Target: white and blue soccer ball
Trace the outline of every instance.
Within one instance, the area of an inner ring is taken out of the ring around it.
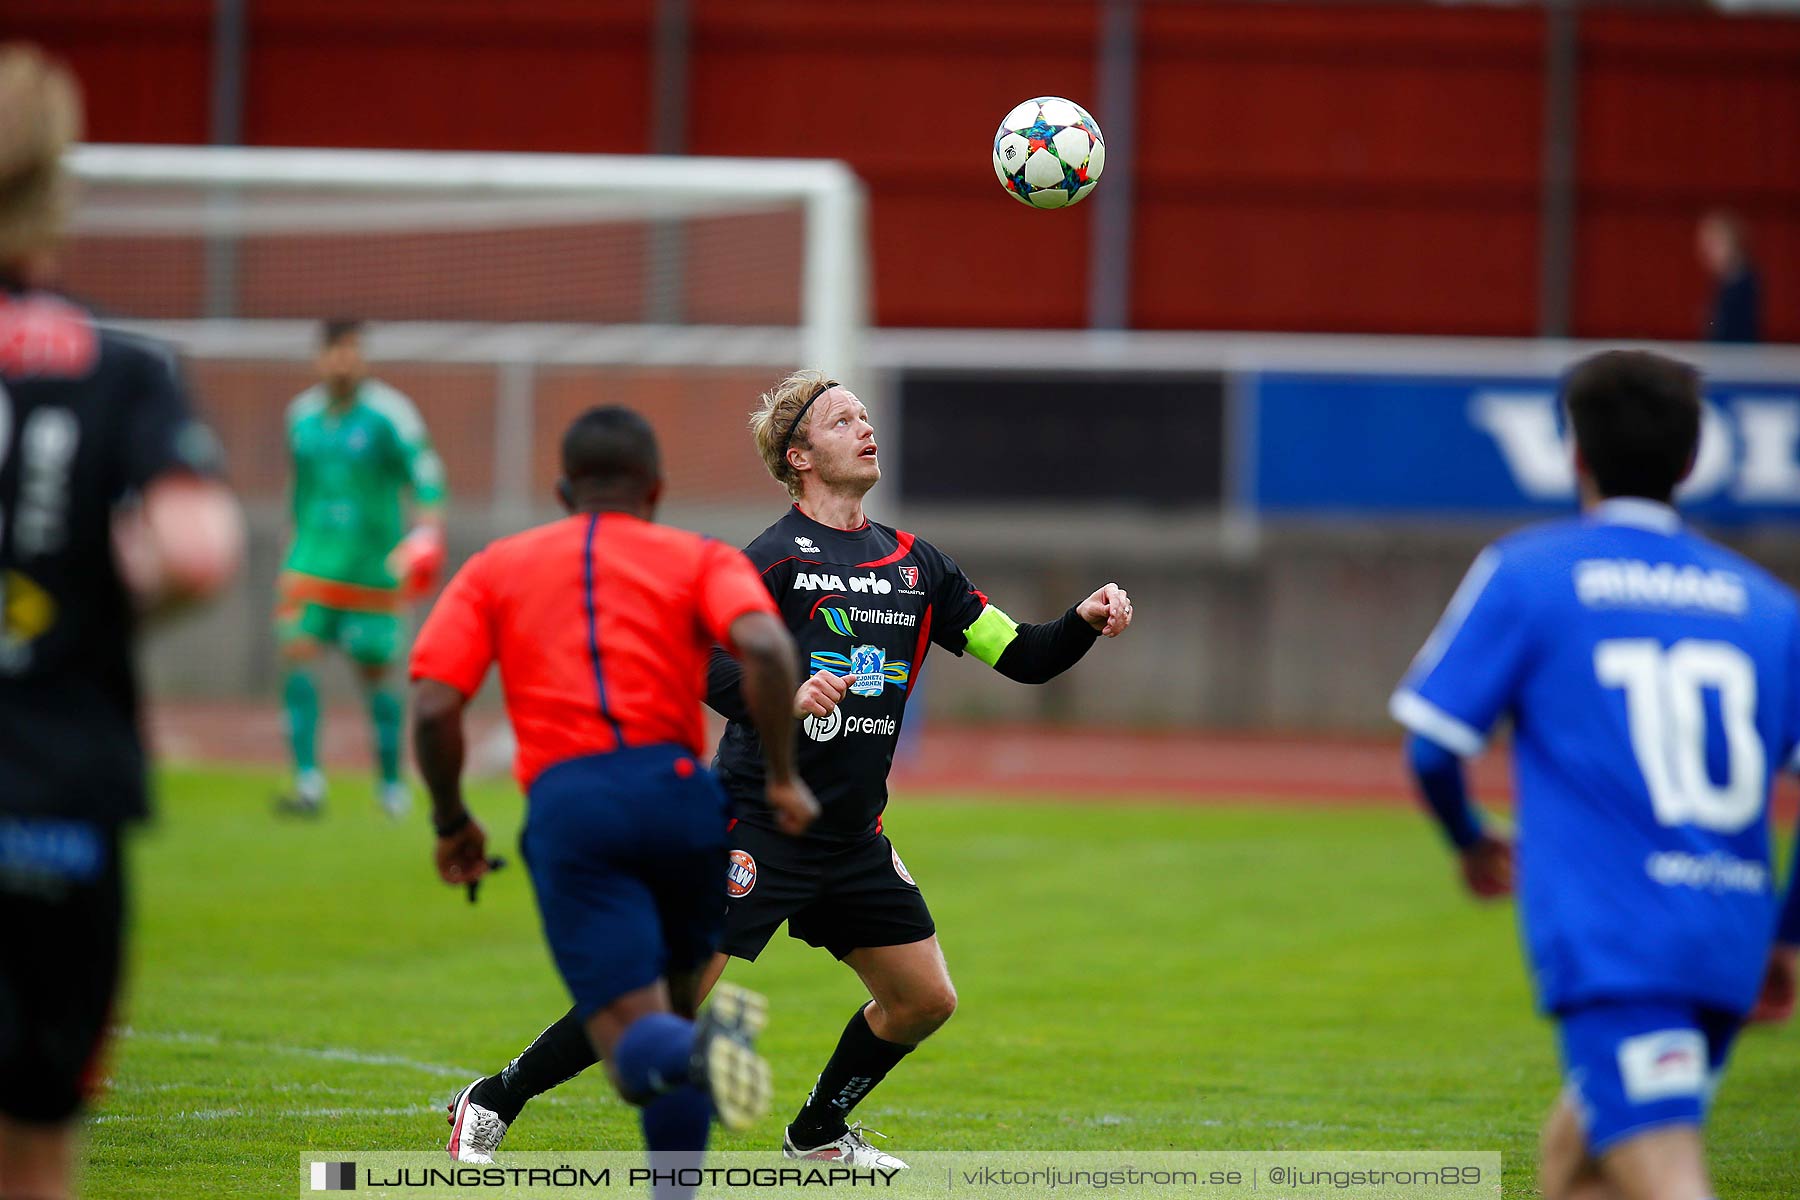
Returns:
[[[1101,131],[1091,115],[1078,104],[1060,97],[1038,97],[1020,104],[1007,114],[995,136],[993,164],[1001,185],[1019,202],[1040,209],[1060,208],[1080,202],[1096,187],[1105,165],[1105,145]]]

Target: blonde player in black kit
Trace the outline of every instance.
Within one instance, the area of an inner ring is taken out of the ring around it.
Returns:
[[[715,765],[735,808],[726,935],[702,986],[710,987],[732,956],[753,961],[784,920],[791,936],[827,950],[855,970],[872,997],[854,1013],[809,1098],[786,1129],[783,1149],[789,1157],[834,1159],[858,1167],[904,1167],[903,1161],[875,1149],[847,1119],[853,1109],[899,1061],[950,1018],[958,1002],[925,899],[882,829],[888,776],[910,692],[931,646],[973,655],[1016,681],[1042,684],[1075,664],[1099,636],[1116,637],[1130,625],[1133,606],[1124,590],[1109,582],[1055,620],[1041,625],[1018,624],[989,602],[948,556],[914,535],[868,520],[862,502],[881,475],[877,443],[865,407],[850,390],[816,371],[801,371],[766,392],[750,421],[757,448],[770,472],[794,496],[794,506],[746,548],[807,660],[810,674],[796,696],[800,774],[821,804],[822,815],[802,838],[783,837],[763,802],[760,749],[739,695],[736,662],[715,651],[707,702],[730,720]],[[464,1133],[447,1147],[454,1158],[485,1162],[524,1103],[596,1061],[574,1016],[555,1023],[501,1073],[472,1082],[451,1101],[449,1117]]]
[[[216,479],[216,440],[192,416],[166,348],[102,328],[86,310],[46,290],[68,193],[59,158],[80,127],[78,92],[70,72],[31,47],[0,44],[0,925],[7,933],[0,945],[0,1196],[10,1200],[63,1200],[71,1194],[75,1119],[97,1078],[125,940],[122,829],[145,815],[147,797],[132,658],[133,628],[142,616],[215,593],[229,581],[241,554],[242,530],[235,501]]]

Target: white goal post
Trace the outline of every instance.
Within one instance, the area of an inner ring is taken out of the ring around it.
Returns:
[[[648,156],[136,146],[99,144],[76,147],[67,160],[75,176],[93,183],[188,186],[208,189],[283,188],[379,193],[451,192],[496,197],[511,195],[581,197],[616,206],[623,202],[638,213],[728,211],[758,202],[796,202],[805,210],[805,242],[801,353],[805,361],[833,364],[832,369],[852,376],[867,316],[865,215],[862,183],[839,161]]]
[[[420,390],[448,392],[457,423],[477,429],[464,499],[510,511],[542,501],[545,439],[568,408],[553,386],[579,374],[585,395],[677,409],[708,388],[722,395],[718,423],[743,459],[742,413],[755,396],[745,388],[799,365],[819,365],[843,378],[859,378],[869,314],[864,186],[844,163],[824,160],[164,146],[82,145],[67,160],[81,186],[66,263],[70,289],[120,323],[170,340],[183,351],[207,401],[239,412],[223,414],[227,442],[249,440],[276,392],[295,383],[315,351],[319,319],[341,315],[370,318],[377,371],[410,372]],[[716,483],[712,458],[687,466],[687,478]],[[699,504],[731,504],[734,492],[702,487]],[[254,493],[265,484],[253,469],[245,480]]]

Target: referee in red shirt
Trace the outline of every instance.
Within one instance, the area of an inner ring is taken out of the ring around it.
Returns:
[[[740,552],[721,543],[650,522],[663,487],[657,445],[649,423],[628,408],[608,407],[586,411],[564,435],[559,493],[570,517],[495,542],[469,560],[448,585],[417,637],[411,661],[415,755],[433,800],[438,872],[447,884],[472,884],[488,870],[485,832],[466,809],[461,792],[464,708],[496,661],[518,746],[514,772],[530,801],[522,846],[554,959],[620,1095],[639,1107],[653,1165],[694,1162],[705,1145],[711,1117],[741,1129],[768,1111],[769,1069],[749,1044],[765,1019],[763,998],[742,989],[714,996],[705,1016],[694,1022],[698,975],[715,951],[727,909],[728,799],[700,762],[707,664],[712,646],[723,645],[744,664],[743,694],[767,751],[768,799],[788,832],[803,831],[819,810],[793,769],[797,651],[763,583]],[[460,1096],[451,1109],[457,1121],[472,1119]]]

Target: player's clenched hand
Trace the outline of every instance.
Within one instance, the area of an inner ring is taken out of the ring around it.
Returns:
[[[1512,894],[1514,877],[1513,850],[1511,842],[1484,833],[1476,842],[1460,852],[1461,870],[1466,887],[1478,898],[1490,899]]]
[[[820,670],[805,681],[797,691],[795,701],[795,717],[816,716],[829,716],[843,700],[855,676],[847,674],[842,675],[826,670]]]
[[[437,839],[435,854],[436,866],[441,879],[447,884],[458,885],[471,883],[483,877],[490,868],[487,860],[485,831],[479,822],[472,818],[455,832]]]
[[[1748,1021],[1754,1023],[1779,1023],[1788,1020],[1794,1013],[1796,1001],[1799,948],[1777,945],[1771,951],[1757,1004],[1748,1016]]]
[[[776,817],[778,828],[784,833],[796,835],[804,831],[818,815],[820,810],[817,801],[804,782],[796,779],[786,783],[769,782],[766,786],[766,799]]]
[[[1128,593],[1116,584],[1109,582],[1077,606],[1078,615],[1104,637],[1117,637],[1131,624],[1133,609]]]

